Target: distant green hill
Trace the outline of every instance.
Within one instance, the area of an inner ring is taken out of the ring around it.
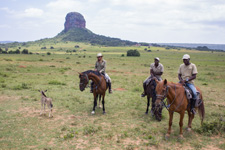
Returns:
[[[108,37],[102,35],[98,35],[85,28],[73,28],[68,31],[66,31],[64,30],[55,37],[54,36],[53,40],[62,41],[68,41],[81,42],[85,42],[89,43],[93,45],[97,45],[114,46],[128,46],[137,44],[137,42],[133,42],[125,40],[122,40],[118,38],[114,38]]]

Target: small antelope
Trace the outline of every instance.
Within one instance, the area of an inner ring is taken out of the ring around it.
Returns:
[[[49,117],[53,117],[52,114],[52,107],[53,109],[52,99],[47,97],[45,94],[46,91],[47,93],[47,90],[43,91],[37,90],[42,94],[41,97],[42,95],[41,102],[41,106],[42,106],[40,115],[42,115],[43,107],[44,104],[44,114],[45,112],[45,106],[47,103],[47,105],[49,109]]]

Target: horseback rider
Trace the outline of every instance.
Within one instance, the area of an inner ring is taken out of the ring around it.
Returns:
[[[106,80],[106,82],[109,88],[109,93],[112,93],[111,84],[111,79],[105,71],[106,71],[106,62],[103,58],[103,55],[100,53],[98,53],[97,56],[97,60],[95,64],[95,71],[97,71],[101,73],[103,76],[104,74],[104,76]],[[91,88],[90,92],[93,93],[93,88],[94,82],[91,83]]]
[[[141,95],[141,97],[145,97],[146,96],[146,92],[145,90],[147,86],[150,82],[153,77],[156,77],[158,81],[161,81],[162,80],[161,75],[163,74],[164,68],[162,64],[158,62],[161,60],[157,57],[154,58],[154,64],[153,62],[150,66],[150,76],[144,81],[143,85],[144,91]]]
[[[197,73],[197,68],[195,64],[191,63],[190,62],[190,56],[188,54],[184,54],[182,59],[184,64],[181,64],[179,69],[178,72],[178,78],[180,81],[180,82],[183,86],[185,85],[191,89],[193,94],[193,98],[191,100],[190,109],[193,114],[196,114],[195,108],[195,104],[197,97],[197,91],[194,85],[194,78],[195,80],[197,75],[198,71]]]

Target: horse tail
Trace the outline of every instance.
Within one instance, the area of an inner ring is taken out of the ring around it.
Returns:
[[[199,105],[198,110],[199,115],[201,119],[201,126],[203,123],[203,121],[205,117],[205,111],[204,102],[202,99],[202,103]]]

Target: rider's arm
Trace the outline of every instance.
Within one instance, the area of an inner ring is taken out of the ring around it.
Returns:
[[[184,82],[186,82],[196,79],[197,74],[192,74],[192,76],[186,81]]]
[[[155,76],[155,71],[154,73],[153,69],[150,69],[150,72],[151,76]]]
[[[178,73],[178,77],[179,81],[182,81],[183,80],[180,73],[179,75]]]
[[[103,68],[99,71],[100,73],[105,72],[106,68],[106,62],[104,62]]]

